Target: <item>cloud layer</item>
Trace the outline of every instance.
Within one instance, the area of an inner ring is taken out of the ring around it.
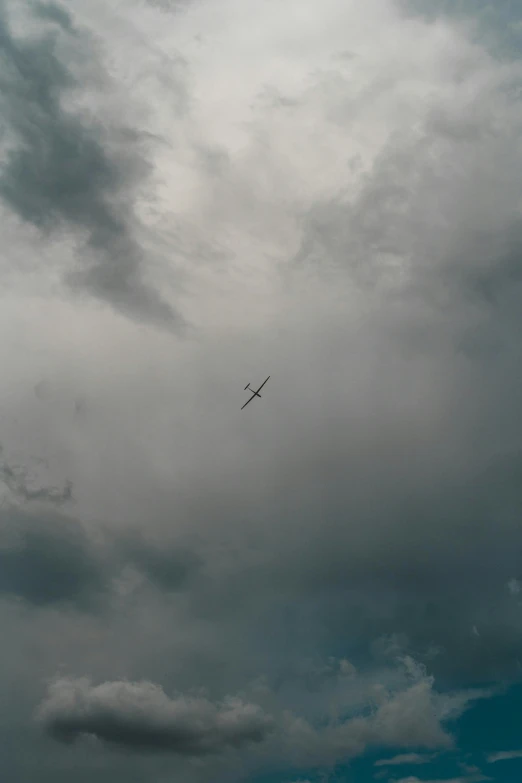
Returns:
[[[0,619],[5,627],[0,691],[14,714],[1,717],[16,781],[34,780],[24,747],[53,783],[71,778],[110,780],[239,780],[264,770],[293,768],[312,780],[308,765],[333,765],[387,747],[385,770],[455,745],[453,721],[493,684],[519,677],[522,642],[519,508],[521,499],[520,374],[522,66],[511,50],[501,53],[477,28],[445,14],[419,14],[421,3],[235,0],[160,3],[71,0],[69,4],[0,4],[2,283],[0,421],[1,426]],[[241,412],[246,382],[259,383],[270,373],[266,393]],[[148,753],[114,754],[111,747]]]

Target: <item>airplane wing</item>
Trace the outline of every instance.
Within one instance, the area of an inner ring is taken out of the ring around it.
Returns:
[[[257,391],[258,394],[260,391],[269,379],[270,377],[269,375],[267,378],[259,388]]]
[[[257,396],[257,393],[254,393],[248,401],[242,406],[241,410],[243,410],[249,402]]]

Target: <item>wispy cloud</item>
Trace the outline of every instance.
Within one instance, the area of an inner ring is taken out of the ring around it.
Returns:
[[[393,783],[481,783],[492,780],[494,779],[480,774],[474,775],[461,777],[430,779],[431,780],[422,779],[412,776],[393,781]]]
[[[515,750],[511,751],[498,752],[488,755],[487,759],[488,763],[495,763],[499,761],[512,760],[522,758],[522,750]]]
[[[433,754],[426,755],[422,755],[415,753],[411,753],[407,754],[400,754],[388,759],[382,759],[375,762],[375,766],[380,767],[385,766],[406,765],[404,764],[415,765],[427,764],[432,761],[435,757]]]

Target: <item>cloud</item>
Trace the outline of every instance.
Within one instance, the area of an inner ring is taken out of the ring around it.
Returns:
[[[74,34],[74,28],[71,16],[61,5],[51,2],[35,2],[33,5],[33,10],[36,16],[44,20],[54,23],[58,25],[69,33]]]
[[[64,504],[72,499],[72,484],[69,480],[65,482],[65,486],[61,488],[52,486],[31,487],[27,469],[22,466],[15,466],[3,461],[0,465],[0,475],[6,485],[14,496],[25,501],[46,501],[56,505]]]
[[[165,751],[188,756],[200,756],[223,752],[228,748],[240,748],[246,744],[260,742],[269,734],[273,726],[271,719],[255,706],[232,700],[217,706],[203,698],[169,698],[161,688],[151,683],[108,682],[94,687],[87,679],[63,680],[55,681],[50,687],[48,695],[38,710],[38,718],[49,733],[61,741],[70,742],[85,733],[112,744],[135,750]]]
[[[374,718],[375,727],[383,743],[390,746],[405,747],[451,747],[452,743],[450,738],[441,728],[435,712],[432,708],[432,684],[429,680],[417,683],[405,692],[381,707]]]
[[[388,759],[382,759],[375,762],[375,766],[379,767],[382,766],[390,766],[407,764],[411,764],[415,765],[428,763],[432,761],[434,757],[433,755],[422,755],[415,753],[411,753],[407,754],[401,754]]]
[[[175,18],[140,0],[119,3],[73,0],[66,5],[70,25],[47,6],[42,16],[11,3],[0,74],[6,86],[1,181],[5,212],[2,256],[0,428],[7,452],[14,521],[3,536],[2,691],[14,709],[3,721],[18,738],[11,779],[35,779],[31,763],[54,781],[64,779],[63,748],[31,733],[29,714],[40,698],[40,682],[55,673],[89,674],[86,704],[99,684],[155,682],[164,694],[188,694],[201,686],[218,716],[229,693],[274,719],[273,733],[235,754],[217,753],[208,761],[160,752],[128,762],[123,754],[85,753],[81,741],[69,749],[79,779],[240,780],[279,763],[349,759],[374,746],[391,755],[450,747],[457,718],[487,684],[518,676],[522,639],[520,608],[505,585],[519,573],[521,459],[519,379],[520,375],[520,63],[496,59],[466,28],[440,15],[436,22],[408,15],[394,2],[203,0],[178,7]],[[199,336],[190,343],[142,325],[162,318],[139,287],[144,280],[168,301],[178,302]],[[245,383],[273,376],[264,399],[239,415]],[[51,521],[66,476],[74,488],[74,517]],[[399,656],[422,660],[438,685],[404,672]],[[81,137],[76,170],[59,153]],[[81,248],[73,282],[95,299],[71,294],[71,260]],[[30,455],[43,471],[29,484]],[[48,489],[38,504],[30,494],[35,487]],[[185,281],[179,301],[179,264]]]
[[[72,231],[87,238],[87,249],[80,252],[80,264],[65,276],[75,288],[108,303],[126,315],[170,327],[181,327],[182,319],[144,279],[145,256],[133,234],[133,217],[129,193],[143,163],[139,158],[119,154],[101,125],[83,120],[78,112],[64,106],[64,99],[78,84],[78,78],[65,59],[58,36],[49,32],[23,37],[13,34],[4,2],[0,6],[0,55],[2,90],[2,110],[8,141],[0,170],[0,197],[12,212],[44,233],[42,237]],[[74,28],[72,17],[63,7],[52,4],[36,4],[35,11],[38,17],[58,23],[68,35]],[[75,30],[76,53],[87,50],[89,44],[86,36]]]
[[[454,741],[447,724],[456,714],[448,710],[444,695],[438,693],[433,689],[433,678],[422,676],[414,683],[408,682],[392,691],[376,684],[366,693],[372,708],[363,715],[357,714],[348,719],[331,719],[328,726],[321,728],[315,727],[302,717],[286,714],[281,739],[287,757],[294,765],[301,766],[332,765],[361,755],[371,748],[423,748],[429,750],[452,749]],[[460,703],[457,715],[469,708],[475,696],[454,696]],[[404,754],[400,759],[421,758],[416,754]]]
[[[463,777],[450,778],[431,780],[422,780],[414,776],[409,777],[394,781],[393,783],[480,783],[483,781],[489,781],[493,779],[481,774],[476,775],[466,776]]]
[[[157,541],[147,539],[146,535],[142,534],[126,534],[119,537],[114,543],[115,548],[122,563],[130,563],[143,574],[160,590],[168,592],[187,587],[190,579],[196,576],[198,571],[203,565],[203,561],[200,555],[192,549],[176,545],[175,541],[170,544],[167,540]]]
[[[520,53],[521,34],[520,36],[520,11],[518,6],[506,0],[495,2],[491,0],[461,0],[457,3],[446,0],[438,0],[434,4],[424,0],[402,0],[403,4],[410,10],[420,11],[430,18],[445,17],[456,18],[462,23],[473,23],[475,36],[481,40],[485,40],[497,56],[518,58]]]
[[[150,584],[160,591],[173,592],[184,590],[202,565],[201,557],[192,550],[163,542],[161,546],[142,535],[115,535],[102,526],[95,529],[52,507],[59,506],[67,500],[63,492],[51,487],[30,491],[16,483],[14,487],[15,495],[23,500],[23,506],[5,502],[0,510],[0,594],[21,598],[36,606],[68,604],[84,611],[99,612],[124,591],[129,589],[135,594]],[[8,482],[13,483],[8,471]]]
[[[509,751],[499,752],[488,755],[487,759],[488,763],[495,763],[499,761],[510,760],[522,758],[522,750],[515,750],[513,751]]]
[[[0,594],[21,598],[37,606],[51,605],[63,602],[73,604],[85,609],[97,605],[102,596],[107,594],[110,586],[110,579],[104,559],[83,528],[77,521],[67,516],[38,505],[28,510],[6,506],[0,510]]]
[[[275,711],[271,714],[258,705],[228,698],[218,705],[209,702],[207,698],[182,696],[169,699],[160,686],[150,683],[108,682],[95,686],[86,678],[72,679],[57,678],[48,688],[48,694],[38,708],[36,716],[46,731],[57,740],[71,742],[83,735],[91,735],[107,743],[141,751],[166,751],[179,755],[200,756],[222,752],[228,747],[239,748],[252,741],[264,747],[270,758],[274,754],[298,766],[336,763],[362,754],[370,747],[411,747],[444,748],[452,747],[452,739],[442,726],[437,701],[437,694],[432,691],[432,682],[429,678],[395,693],[381,693],[378,708],[367,716],[335,721],[326,727],[315,726],[304,718],[273,704]]]

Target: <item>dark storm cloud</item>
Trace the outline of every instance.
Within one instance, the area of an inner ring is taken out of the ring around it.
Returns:
[[[73,519],[45,509],[27,511],[14,508],[3,508],[0,513],[0,594],[21,598],[34,605],[41,606],[64,603],[87,609],[97,605],[102,596],[107,593],[110,583],[103,559],[78,523]]]
[[[47,732],[55,738],[64,742],[72,742],[82,735],[90,735],[110,744],[137,751],[162,751],[185,756],[202,756],[221,753],[229,748],[240,748],[246,745],[263,741],[273,729],[273,720],[258,707],[235,700],[216,705],[203,698],[169,698],[160,687],[151,683],[107,682],[94,687],[87,679],[71,680],[61,679],[50,686],[48,696],[40,706],[37,715]]]
[[[87,250],[79,268],[68,276],[69,283],[75,288],[107,302],[127,315],[170,327],[181,327],[181,319],[163,299],[144,281],[143,274],[145,262],[142,250],[133,236],[131,210],[124,191],[133,184],[129,171],[135,172],[142,160],[122,160],[110,151],[101,128],[83,123],[81,118],[63,107],[62,99],[71,88],[78,86],[74,75],[61,56],[56,31],[46,31],[38,37],[19,38],[12,33],[4,3],[0,7],[0,82],[3,121],[8,134],[8,150],[0,170],[0,196],[8,207],[22,219],[47,233],[59,230],[74,229],[88,238]],[[72,27],[70,17],[60,6],[37,5],[37,14],[57,22],[65,29]]]

